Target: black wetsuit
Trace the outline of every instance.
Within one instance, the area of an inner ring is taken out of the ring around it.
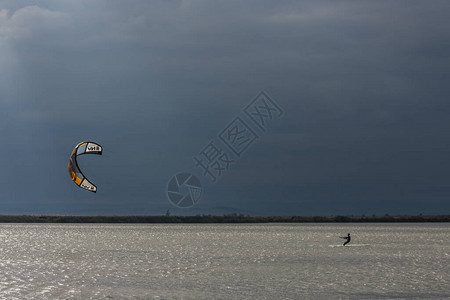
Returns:
[[[351,239],[350,235],[349,233],[347,237],[342,237],[340,238],[346,239],[346,240],[343,245],[344,246],[349,243]]]

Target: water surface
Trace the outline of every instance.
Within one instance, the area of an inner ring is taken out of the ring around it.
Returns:
[[[119,225],[101,224],[0,224],[0,299],[450,299],[450,224],[212,224],[180,224]],[[349,247],[341,247],[342,239],[349,231],[353,237]]]

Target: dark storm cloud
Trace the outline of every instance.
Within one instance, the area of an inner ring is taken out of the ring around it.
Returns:
[[[160,213],[171,207],[165,196],[165,186],[172,175],[183,170],[202,172],[194,168],[192,159],[261,90],[266,90],[285,110],[284,118],[276,121],[216,185],[207,184],[202,202],[191,211],[213,212],[215,207],[230,207],[251,213],[276,214],[438,213],[448,211],[449,182],[448,135],[450,126],[448,118],[450,32],[447,1],[436,1],[432,5],[419,1],[334,2],[322,1],[235,1],[79,1],[68,3],[56,1],[5,1],[0,12],[0,77],[2,154],[0,160],[2,169],[1,194],[6,212],[67,213]],[[99,188],[97,196],[76,189],[66,175],[67,157],[74,145],[87,138],[104,145],[105,157],[87,157],[81,162]]]

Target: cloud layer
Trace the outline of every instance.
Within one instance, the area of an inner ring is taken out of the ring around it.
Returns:
[[[327,214],[444,213],[449,211],[449,118],[450,28],[447,14],[449,2],[436,0],[433,5],[420,1],[399,2],[259,1],[78,1],[71,3],[52,1],[6,1],[0,9],[0,132],[2,143],[0,153],[0,198],[4,213],[90,213],[109,214],[164,213],[168,208],[174,210],[165,196],[167,181],[179,171],[194,172],[205,185],[204,195],[198,205],[190,209],[176,212],[187,214],[223,212],[224,208],[256,214]],[[285,109],[284,118],[274,121],[267,133],[259,132],[260,138],[216,184],[211,184],[191,159],[230,122],[263,89]],[[72,147],[82,140],[93,140],[104,146],[105,156],[82,159],[84,170],[100,189],[96,196],[77,189],[67,176],[66,165]]]

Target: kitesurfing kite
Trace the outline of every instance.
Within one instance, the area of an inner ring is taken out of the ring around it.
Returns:
[[[70,157],[68,165],[68,171],[71,178],[78,186],[84,189],[95,193],[97,191],[97,187],[88,180],[83,174],[79,168],[77,161],[77,156],[85,154],[95,154],[102,155],[102,147],[94,142],[82,142],[77,145],[73,150]]]

